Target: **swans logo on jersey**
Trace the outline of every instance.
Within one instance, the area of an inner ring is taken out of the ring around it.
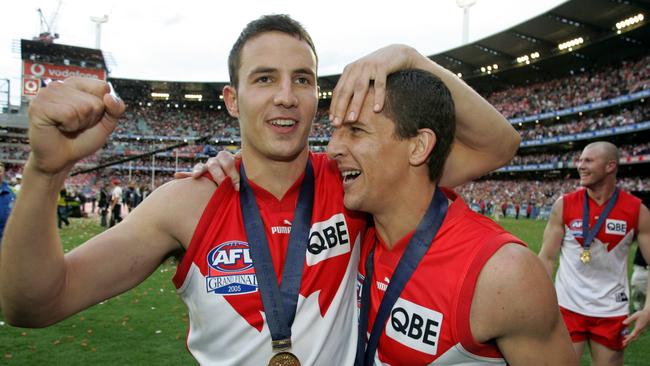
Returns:
[[[440,335],[443,321],[443,314],[403,299],[399,297],[393,308],[385,329],[386,335],[396,341],[408,347],[429,355],[436,355]]]
[[[333,216],[328,220],[312,224],[310,232],[307,256],[306,261],[310,267],[324,260],[350,252],[350,244],[349,231],[343,214],[340,213]]]
[[[258,291],[258,286],[248,243],[239,241],[230,241],[221,244],[211,250],[207,255],[208,269],[208,273],[206,277],[206,286],[207,292],[211,292],[222,295],[236,295],[254,292]]]
[[[627,225],[626,221],[623,220],[607,219],[605,224],[606,230],[606,234],[619,235],[625,235],[627,231]]]
[[[582,219],[575,219],[569,222],[569,230],[574,237],[578,238],[582,238]]]

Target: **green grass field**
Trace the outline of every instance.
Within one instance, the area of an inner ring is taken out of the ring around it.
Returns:
[[[95,306],[56,325],[45,329],[30,329],[16,328],[6,325],[0,314],[0,365],[155,365],[181,365],[196,364],[185,348],[185,339],[188,323],[186,308],[176,294],[171,279],[175,271],[175,263],[167,261],[152,276],[135,289]],[[529,244],[530,248],[536,253],[539,249],[545,221],[502,219],[501,224]],[[95,220],[72,219],[72,225],[61,230],[64,248],[70,250],[102,230]],[[650,336],[646,333],[626,350],[626,366],[646,366],[650,364]],[[590,365],[587,358],[583,356],[582,365]]]

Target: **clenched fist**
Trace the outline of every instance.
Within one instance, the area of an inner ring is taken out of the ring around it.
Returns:
[[[120,115],[124,112],[125,106],[122,100],[109,94],[110,88],[106,82],[94,79],[73,77],[65,80],[52,82],[40,91],[29,107],[29,137],[31,149],[30,166],[42,173],[54,175],[70,168],[79,160],[95,152],[104,145],[108,137],[115,128]]]

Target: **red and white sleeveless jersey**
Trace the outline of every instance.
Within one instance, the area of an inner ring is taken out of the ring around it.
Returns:
[[[228,180],[218,187],[201,217],[188,249],[178,268],[173,280],[178,292],[188,307],[190,323],[187,340],[187,348],[201,365],[266,365],[272,356],[271,338],[261,299],[256,276],[243,223],[239,195]],[[340,175],[335,163],[322,154],[310,154],[315,176],[315,193],[309,244],[306,255],[295,319],[292,326],[292,351],[304,365],[344,365],[353,363],[356,349],[357,315],[355,292],[355,274],[358,264],[361,235],[366,230],[367,215],[346,211],[343,206],[343,193]],[[281,278],[293,217],[302,180],[301,177],[280,201],[250,181],[264,225],[278,282]]]
[[[399,364],[418,365],[459,365],[470,366],[493,365],[507,365],[495,344],[481,344],[476,342],[471,332],[470,321],[470,310],[476,284],[480,272],[490,257],[505,244],[522,242],[489,219],[470,210],[464,202],[452,190],[443,191],[452,202],[443,223],[432,244],[405,287],[392,309],[381,337],[375,357],[375,364],[395,365]],[[357,288],[358,300],[361,294],[365,272],[365,261],[371,248],[375,246],[374,265],[370,301],[368,334],[370,334],[381,301],[395,269],[414,231],[395,244],[392,250],[388,250],[373,228],[369,228],[363,245]]]
[[[628,314],[629,285],[628,281],[627,260],[630,247],[636,235],[641,200],[628,193],[620,191],[617,201],[591,244],[591,261],[587,264],[580,262],[580,254],[583,249],[582,221],[583,217],[584,188],[563,196],[563,221],[565,233],[562,242],[560,260],[555,282],[559,305],[574,312],[589,316],[600,317],[622,316]],[[606,204],[599,206],[593,199],[589,198],[589,227],[593,228],[598,218],[604,209]]]

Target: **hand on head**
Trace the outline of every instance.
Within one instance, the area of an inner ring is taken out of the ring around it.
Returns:
[[[417,62],[424,57],[411,47],[404,45],[391,45],[380,49],[346,66],[334,90],[330,108],[330,121],[336,127],[346,121],[355,122],[359,116],[363,103],[372,82],[374,86],[373,110],[378,113],[383,109],[385,96],[386,79],[392,72],[415,67]]]

